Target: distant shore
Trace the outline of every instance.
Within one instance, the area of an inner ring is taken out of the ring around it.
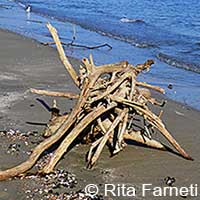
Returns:
[[[200,156],[199,150],[200,140],[200,112],[185,105],[167,99],[167,104],[164,109],[163,119],[168,129],[181,145],[195,160],[193,161],[188,161],[172,153],[131,145],[114,157],[109,159],[109,154],[107,149],[105,149],[94,170],[85,170],[84,154],[86,147],[81,145],[77,147],[67,154],[65,156],[60,163],[59,166],[77,175],[80,183],[78,187],[83,187],[90,183],[100,184],[109,183],[113,184],[122,183],[130,183],[136,185],[147,183],[151,183],[159,186],[163,184],[163,179],[167,176],[171,176],[176,177],[176,186],[188,186],[191,184],[200,184],[199,176]],[[1,72],[0,77],[0,126],[1,130],[18,129],[24,132],[34,130],[40,133],[44,127],[30,125],[26,122],[47,122],[49,119],[49,114],[39,102],[35,98],[39,98],[43,100],[51,106],[53,98],[35,95],[28,92],[29,88],[33,88],[55,90],[75,92],[78,93],[78,89],[74,85],[71,79],[61,63],[55,48],[46,47],[33,40],[0,29],[0,68]],[[25,199],[26,195],[22,193],[21,187],[28,182],[18,181],[0,182],[0,196],[0,200],[17,199]],[[0,169],[2,170],[21,162],[27,158],[27,155],[20,154],[16,157],[7,154],[5,150],[11,142],[1,136],[0,149]],[[69,111],[75,102],[70,100],[58,99],[58,103],[62,112]],[[78,59],[69,58],[77,70],[80,63]],[[149,195],[148,199],[158,199]],[[178,199],[173,197],[169,199]]]

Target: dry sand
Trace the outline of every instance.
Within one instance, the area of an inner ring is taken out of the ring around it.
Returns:
[[[105,149],[96,166],[93,170],[85,170],[85,152],[88,147],[80,145],[75,148],[66,155],[59,164],[58,167],[63,168],[77,175],[79,183],[76,189],[81,188],[90,183],[100,184],[109,183],[129,183],[137,186],[138,194],[134,199],[163,199],[158,197],[154,197],[150,194],[145,198],[140,197],[140,185],[146,183],[151,183],[155,186],[163,186],[165,177],[171,176],[176,178],[175,186],[188,186],[191,184],[200,184],[200,153],[199,149],[200,141],[200,112],[181,104],[169,100],[164,110],[163,120],[171,133],[177,140],[193,157],[195,161],[187,161],[175,154],[168,152],[160,151],[133,145],[129,145],[125,150],[115,157],[110,158],[107,149]],[[11,128],[15,129],[19,129],[24,132],[31,130],[41,132],[44,127],[30,125],[26,122],[47,122],[49,118],[49,114],[39,102],[35,98],[39,98],[51,105],[52,101],[51,97],[38,96],[29,93],[28,89],[32,87],[41,89],[73,91],[78,92],[59,59],[55,48],[45,47],[30,39],[2,30],[0,30],[0,68],[1,72],[0,77],[0,130],[7,130]],[[0,182],[0,200],[4,200],[26,199],[26,194],[22,191],[24,186],[34,187],[34,180],[22,181],[17,180]],[[5,169],[19,163],[27,158],[27,154],[19,153],[16,157],[5,152],[11,142],[1,136],[0,145],[0,169]],[[74,102],[70,100],[58,99],[58,103],[61,107],[62,111],[69,111]],[[72,63],[77,67],[79,63],[79,60],[71,59]],[[162,198],[165,199],[183,199],[180,197]],[[187,199],[199,199],[199,197],[193,198],[188,196]],[[99,190],[103,190],[103,185],[101,185]],[[122,198],[112,198],[115,199],[124,199]]]

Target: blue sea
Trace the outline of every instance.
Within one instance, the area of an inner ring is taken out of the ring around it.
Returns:
[[[75,43],[83,45],[92,46],[100,45],[106,43],[112,46],[111,50],[106,47],[92,50],[74,47],[65,47],[66,55],[78,58],[88,57],[89,54],[92,53],[97,65],[127,60],[132,64],[142,63],[149,59],[155,59],[155,64],[150,72],[141,75],[139,79],[162,87],[166,89],[166,95],[172,99],[189,105],[200,110],[200,0],[165,0],[161,1],[155,0],[112,0],[108,1],[104,0],[43,0],[21,0],[17,1],[7,0],[0,0],[0,28],[9,30],[43,42],[52,41],[51,37],[45,25],[48,21],[56,27],[63,42],[70,42],[75,35]],[[27,13],[25,10],[29,4],[31,7],[31,12]],[[167,88],[168,84],[173,84],[173,90]]]

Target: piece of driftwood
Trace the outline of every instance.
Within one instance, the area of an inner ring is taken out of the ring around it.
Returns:
[[[112,48],[112,46],[106,43],[98,45],[92,46],[91,46],[80,44],[75,43],[76,37],[76,27],[74,23],[73,28],[73,36],[71,41],[67,43],[66,42],[62,42],[62,40],[60,43],[65,46],[66,46],[70,47],[68,46],[76,47],[80,48],[93,50],[94,49],[98,49],[104,47],[108,47],[110,51]],[[47,46],[51,45],[55,45],[56,44],[55,41],[51,41],[53,42],[41,42],[41,44]]]
[[[68,98],[72,99],[76,99],[80,96],[78,94],[66,92],[56,92],[44,90],[34,89],[32,88],[31,87],[30,92],[37,94],[49,96],[60,97]]]
[[[107,48],[112,49],[112,46],[106,43],[94,46],[90,46],[81,44],[79,44],[72,42],[67,43],[65,42],[61,42],[62,45],[75,47],[87,49],[92,49],[90,50],[95,49],[96,49],[104,47],[109,47]],[[54,42],[49,42],[43,43],[44,42],[40,43],[43,44],[45,46],[53,45],[56,43]]]
[[[152,97],[149,89],[164,93],[164,90],[160,87],[137,81],[137,77],[143,70],[148,70],[154,62],[151,60],[146,61],[145,63],[134,66],[125,61],[117,63],[99,66],[95,66],[92,56],[90,55],[89,60],[84,58],[77,74],[65,55],[64,51],[55,28],[49,24],[46,24],[55,42],[61,60],[76,85],[81,90],[79,95],[71,93],[61,92],[54,92],[43,90],[31,89],[31,92],[44,95],[78,99],[71,112],[67,115],[60,115],[55,100],[51,113],[52,113],[50,121],[44,131],[44,136],[47,138],[37,146],[33,150],[28,160],[13,168],[4,171],[0,171],[0,181],[12,177],[21,175],[31,169],[44,151],[48,149],[53,145],[58,145],[49,161],[39,173],[49,173],[53,171],[56,165],[61,158],[70,148],[74,143],[83,141],[91,144],[90,148],[87,154],[87,165],[90,169],[96,163],[105,145],[109,147],[112,155],[119,153],[125,147],[128,140],[132,141],[154,148],[163,150],[167,150],[166,146],[153,138],[153,132],[156,130],[164,136],[178,152],[183,157],[192,161],[192,159],[175,140],[166,128],[161,119],[163,111],[158,115],[154,114],[147,105],[151,104],[163,107],[163,103],[159,103],[156,99]]]

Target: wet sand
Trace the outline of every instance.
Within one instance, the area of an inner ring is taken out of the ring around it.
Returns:
[[[161,199],[158,197],[153,197],[150,193],[145,197],[141,197],[141,184],[151,183],[155,186],[164,186],[163,179],[168,176],[176,178],[175,186],[188,186],[191,184],[200,184],[200,160],[199,146],[200,144],[200,112],[179,103],[167,99],[167,104],[164,109],[163,119],[168,129],[186,151],[190,153],[195,160],[191,161],[186,160],[175,154],[134,145],[128,145],[123,152],[114,157],[110,158],[108,150],[105,148],[97,164],[93,170],[87,170],[85,167],[85,153],[88,148],[88,145],[79,145],[66,154],[57,167],[65,169],[75,174],[78,180],[78,184],[76,190],[83,188],[90,183],[99,184],[100,191],[103,191],[103,183],[118,184],[133,184],[137,189],[137,196],[133,199]],[[60,61],[55,49],[43,46],[33,40],[2,30],[0,30],[0,68],[1,72],[0,77],[0,130],[17,129],[24,132],[35,130],[39,135],[44,127],[29,124],[26,122],[41,122],[46,123],[50,116],[48,111],[39,102],[37,98],[41,99],[51,106],[53,98],[35,95],[30,93],[27,89],[32,88],[78,92],[69,76]],[[22,189],[25,185],[30,187],[34,187],[34,181],[28,180],[24,181],[16,180],[0,182],[0,200],[27,199]],[[0,145],[0,169],[2,170],[21,162],[27,158],[27,154],[20,153],[15,156],[8,154],[6,150],[11,142],[7,139],[1,136]],[[58,98],[58,104],[63,112],[70,111],[75,102],[71,100],[67,100]],[[71,58],[70,60],[76,68],[79,66],[79,61]],[[33,146],[24,147],[22,143],[22,149],[33,148]],[[169,199],[177,199],[182,197],[172,197]],[[189,196],[186,199],[196,199]],[[112,199],[124,199],[115,197]],[[161,139],[167,143],[164,139]]]

